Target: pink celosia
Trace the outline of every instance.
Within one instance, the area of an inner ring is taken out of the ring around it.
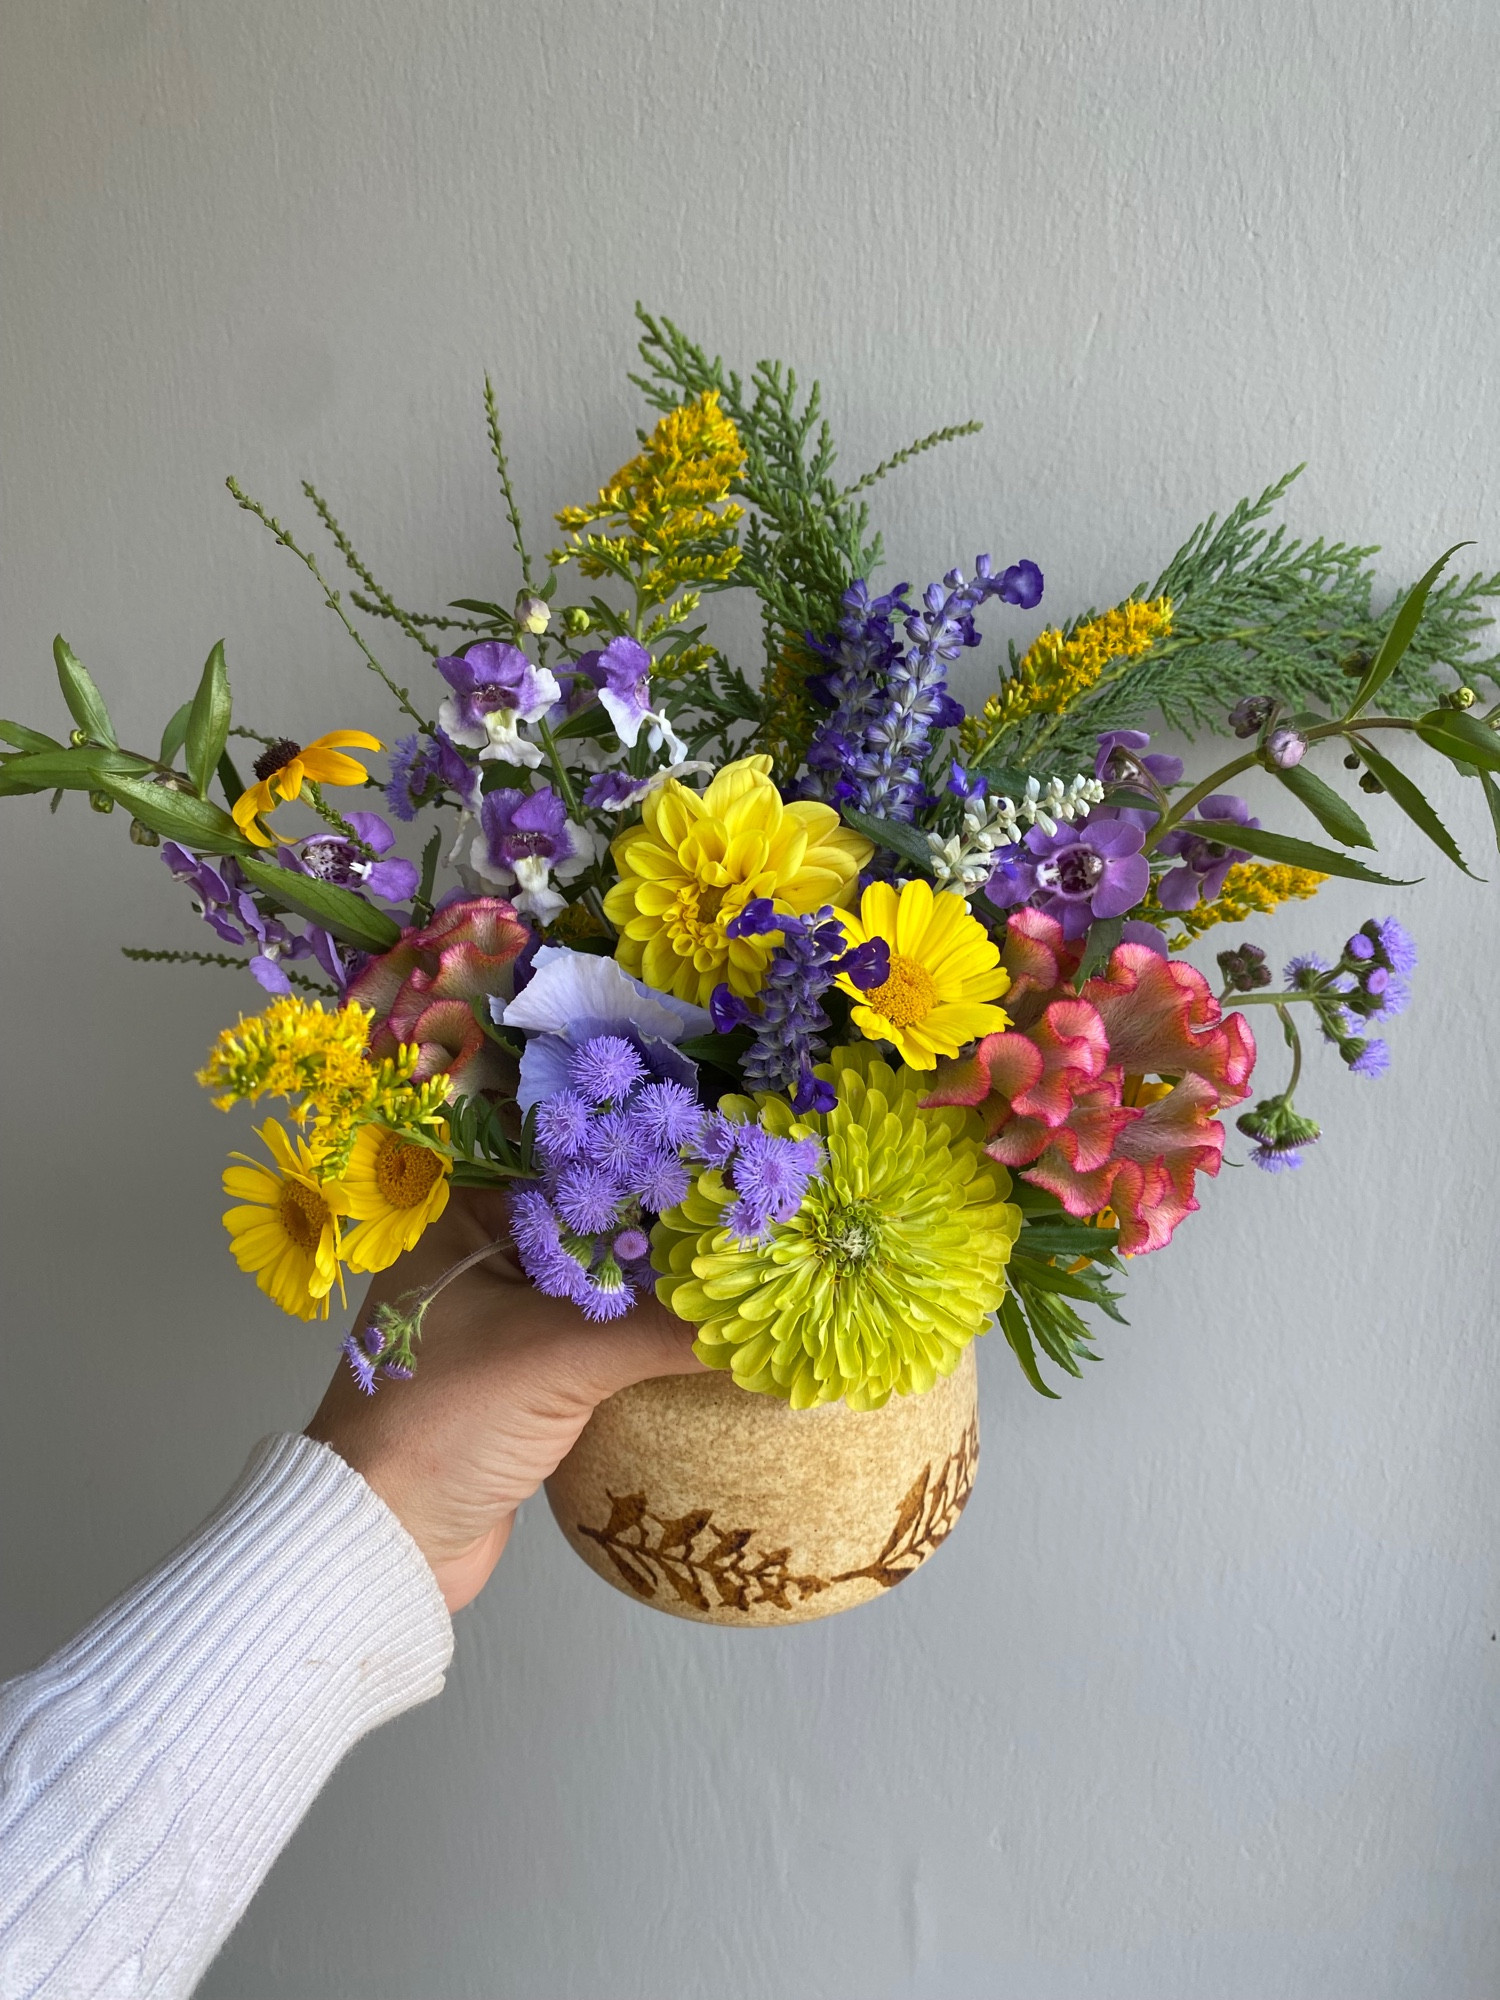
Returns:
[[[1218,1173],[1225,1132],[1211,1114],[1245,1097],[1256,1049],[1243,1015],[1226,1018],[1197,970],[1138,945],[1117,946],[1104,976],[1087,981],[1080,996],[1066,982],[1078,964],[1054,920],[1028,908],[1011,917],[1004,960],[1013,977],[1005,1002],[1018,1027],[983,1039],[970,1057],[938,1066],[937,1089],[925,1103],[973,1105],[984,1119],[990,1155],[1056,1196],[1070,1214],[1083,1217],[1111,1207],[1119,1220],[1121,1249],[1132,1255],[1160,1247],[1197,1203],[1192,1189],[1196,1172]],[[1166,1094],[1146,1105],[1127,1103],[1128,1077],[1172,1079]]]
[[[416,1044],[420,1051],[415,1078],[448,1077],[450,1098],[514,1084],[514,1067],[481,1028],[470,1003],[510,993],[512,965],[532,934],[506,899],[478,896],[440,908],[426,927],[407,931],[396,946],[367,965],[349,987],[347,999],[376,1009],[369,1050],[376,1057],[394,1054],[399,1043]]]

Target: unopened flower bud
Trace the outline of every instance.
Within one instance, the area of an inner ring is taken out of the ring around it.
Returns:
[[[518,599],[516,609],[516,621],[519,628],[535,636],[545,632],[550,622],[550,609],[545,600],[532,593],[523,593]]]
[[[89,803],[94,811],[103,814],[113,813],[115,801],[107,792],[96,790],[88,793]]]
[[[1466,710],[1473,706],[1477,698],[1475,690],[1467,685],[1463,685],[1452,691],[1449,698],[1452,706],[1459,710]]]
[[[1243,697],[1230,712],[1228,720],[1236,735],[1243,738],[1256,734],[1263,726],[1273,711],[1275,704],[1272,698],[1264,696]]]
[[[1273,731],[1267,741],[1266,749],[1271,763],[1278,769],[1291,769],[1300,764],[1307,752],[1307,739],[1297,730],[1283,726]]]
[[[137,818],[133,818],[128,829],[130,838],[133,843],[145,847],[155,847],[160,845],[161,837],[159,833]]]
[[[1359,788],[1364,792],[1371,795],[1383,793],[1385,788],[1381,781],[1371,772],[1364,772],[1359,781]]]
[[[74,728],[69,734],[69,743],[74,747],[83,747],[90,741],[87,732],[80,728]]]
[[[591,630],[591,620],[588,611],[580,606],[569,606],[562,612],[562,623],[564,631],[570,636],[580,636]]]
[[[1360,757],[1355,752],[1351,752],[1342,759],[1345,770],[1355,771],[1360,768]]]

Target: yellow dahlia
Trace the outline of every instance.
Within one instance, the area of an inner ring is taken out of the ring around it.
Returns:
[[[1010,977],[1000,964],[1000,950],[957,892],[934,891],[924,880],[912,880],[898,890],[886,883],[871,884],[861,899],[858,917],[844,916],[844,927],[852,945],[882,937],[890,947],[890,974],[881,986],[864,992],[843,974],[836,983],[855,1000],[850,1018],[866,1037],[893,1042],[904,1062],[918,1071],[934,1069],[938,1056],[954,1056],[963,1044],[1009,1026],[1009,1016],[991,1003],[1007,991]]]
[[[361,730],[331,731],[304,747],[287,738],[272,744],[255,762],[254,771],[257,782],[246,789],[232,807],[232,817],[248,839],[257,846],[272,847],[272,839],[259,824],[260,817],[273,811],[279,800],[292,801],[300,797],[305,782],[345,786],[364,785],[369,774],[358,761],[341,753],[348,746],[377,752],[383,747],[379,739]]]
[[[425,1229],[443,1213],[449,1199],[451,1162],[430,1147],[418,1144],[382,1126],[367,1123],[360,1129],[339,1184],[347,1201],[347,1214],[356,1225],[344,1239],[343,1253],[350,1269],[357,1272],[382,1272],[416,1244]]]
[[[273,1119],[257,1130],[273,1159],[273,1167],[237,1153],[223,1175],[224,1192],[238,1201],[222,1218],[231,1238],[231,1250],[241,1270],[255,1273],[258,1286],[284,1311],[303,1320],[328,1317],[330,1292],[336,1282],[343,1298],[340,1223],[348,1201],[339,1185],[320,1183],[321,1150],[291,1136]]]
[[[676,780],[669,780],[645,800],[642,822],[616,838],[611,851],[621,877],[605,898],[605,912],[621,933],[615,956],[626,970],[657,989],[706,1006],[716,986],[726,982],[735,994],[748,997],[760,989],[773,944],[764,937],[728,938],[725,927],[752,898],[770,898],[781,911],[802,915],[827,904],[843,907],[852,901],[857,875],[874,850],[866,839],[843,826],[832,808],[809,800],[785,804],[770,778],[771,757],[758,754],[724,766],[701,797]]]
[[[1019,1209],[1006,1201],[1011,1177],[983,1154],[984,1131],[976,1113],[955,1108],[923,1110],[918,1080],[863,1046],[837,1049],[818,1073],[839,1091],[834,1111],[797,1117],[783,1098],[726,1097],[719,1107],[730,1119],[755,1119],[776,1137],[818,1137],[826,1148],[826,1167],[809,1185],[798,1213],[757,1240],[739,1237],[724,1222],[736,1194],[718,1169],[701,1170],[683,1203],[661,1216],[652,1238],[658,1296],[678,1317],[697,1324],[696,1354],[711,1367],[730,1369],[741,1388],[780,1396],[798,1409],[843,1398],[856,1410],[878,1409],[894,1394],[923,1393],[955,1368],[965,1346],[985,1328],[1006,1292],[1006,1267],[1022,1221]]]

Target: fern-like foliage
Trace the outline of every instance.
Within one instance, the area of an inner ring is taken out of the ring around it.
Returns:
[[[1273,695],[1290,710],[1341,709],[1384,637],[1402,593],[1379,614],[1372,605],[1377,547],[1290,537],[1284,527],[1263,524],[1303,468],[1296,468],[1263,491],[1197,528],[1150,587],[1141,584],[1131,596],[1173,600],[1173,631],[1137,660],[1121,663],[1065,715],[1033,717],[1010,733],[1002,748],[1006,761],[1029,764],[1041,753],[1063,765],[1091,763],[1098,733],[1161,720],[1185,733],[1224,728],[1228,710],[1247,693]],[[1500,653],[1482,653],[1478,636],[1492,621],[1486,602],[1500,596],[1499,573],[1450,579],[1432,591],[1415,638],[1381,695],[1388,712],[1408,716],[1433,706],[1450,677],[1495,679]]]

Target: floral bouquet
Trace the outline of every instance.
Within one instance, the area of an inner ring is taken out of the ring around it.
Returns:
[[[1395,918],[1374,916],[1327,956],[1294,958],[1278,983],[1256,944],[1220,949],[1214,978],[1183,955],[1209,931],[1311,896],[1330,875],[1387,885],[1359,854],[1375,842],[1336,765],[1463,867],[1458,844],[1396,757],[1414,737],[1474,779],[1500,827],[1500,740],[1472,685],[1497,669],[1477,641],[1500,576],[1442,580],[1451,549],[1385,614],[1371,609],[1370,548],[1293,540],[1262,525],[1288,480],[1197,530],[1151,586],[1000,650],[988,700],[967,714],[947,685],[955,661],[1043,599],[1043,570],[1027,557],[879,591],[865,492],[913,455],[979,428],[938,431],[844,486],[818,399],[777,363],[744,380],[644,313],[640,386],[659,419],[594,500],[559,514],[560,543],[543,562],[525,542],[490,387],[487,428],[519,565],[519,594],[458,599],[440,615],[403,610],[373,576],[316,490],[306,496],[358,584],[347,605],[309,548],[230,480],[231,493],[305,566],[405,719],[395,745],[339,728],[306,745],[234,722],[222,645],[151,754],[122,747],[95,682],[60,638],[55,652],[71,735],[1,722],[0,792],[85,796],[165,864],[224,950],[131,950],[130,958],[244,968],[268,1003],[223,1031],[200,1076],[220,1107],[284,1100],[224,1175],[232,1254],[283,1311],[320,1319],[348,1273],[380,1272],[416,1243],[459,1185],[506,1188],[513,1248],[537,1289],[610,1321],[651,1293],[696,1329],[696,1353],[748,1392],[863,1411],[929,1390],[995,1322],[1039,1391],[1044,1360],[1073,1375],[1092,1354],[1088,1310],[1116,1317],[1121,1260],[1166,1246],[1223,1158],[1230,1109],[1258,1167],[1296,1169],[1320,1130],[1295,1102],[1309,1030],[1361,1079],[1387,1066],[1377,1028],[1405,1007],[1414,945]],[[381,1308],[343,1343],[361,1387],[410,1374],[432,1289]],[[747,587],[757,595],[766,655],[755,677],[720,650],[703,613],[716,594]],[[1155,717],[1181,732],[1228,727],[1234,754],[1199,778],[1146,734]],[[1290,1048],[1290,1073],[1260,1085],[1249,1009],[1271,1008]],[[1252,769],[1275,779],[1287,827],[1265,825],[1229,787]],[[410,688],[383,667],[350,607],[413,651]]]

